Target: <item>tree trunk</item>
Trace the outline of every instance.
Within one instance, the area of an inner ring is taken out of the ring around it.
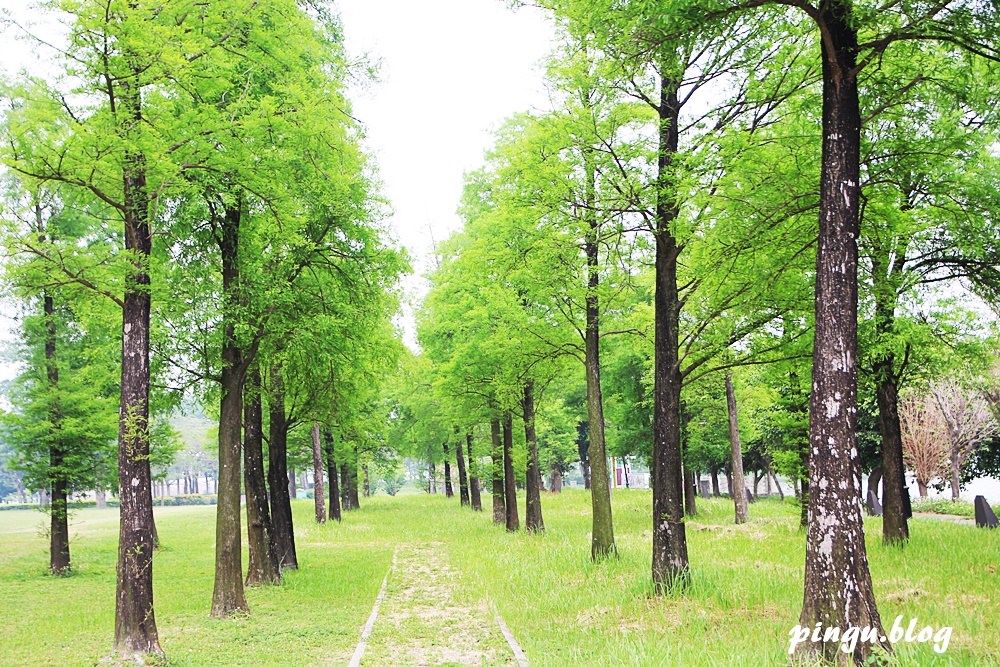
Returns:
[[[96,507],[99,509],[105,509],[107,506],[107,497],[105,489],[97,489],[95,493],[96,503]]]
[[[867,480],[866,499],[869,494],[874,494],[876,498],[880,498],[881,496],[879,489],[883,471],[882,466],[876,466],[869,475]]]
[[[359,449],[355,443],[349,452],[350,463],[348,481],[348,495],[350,503],[350,510],[356,510],[360,508],[358,477]]]
[[[323,476],[324,468],[322,458],[322,447],[319,424],[314,422],[311,431],[312,453],[313,462],[314,482],[313,494],[315,511],[315,518],[316,522],[321,524],[326,522],[326,512],[324,490]]]
[[[655,233],[654,360],[653,436],[651,478],[653,498],[652,577],[655,589],[661,593],[679,586],[686,586],[690,580],[690,569],[687,549],[682,490],[682,448],[680,428],[680,398],[682,382],[679,354],[679,323],[681,304],[677,282],[678,260],[681,250],[671,228],[679,213],[675,185],[672,181],[673,162],[679,146],[679,114],[678,83],[666,75],[669,63],[661,63],[660,98],[658,108],[658,164]]]
[[[720,488],[719,483],[718,470],[714,467],[710,472],[712,491],[713,496],[717,498],[721,496]]]
[[[245,369],[245,362],[235,334],[240,285],[239,262],[239,232],[241,212],[238,206],[227,206],[222,217],[219,243],[222,259],[222,386],[218,433],[219,455],[219,488],[217,504],[215,565],[215,579],[211,613],[213,617],[224,617],[236,612],[248,612],[249,608],[245,596],[242,566],[240,497],[241,493],[241,438],[243,403],[242,393]]]
[[[436,467],[433,459],[428,459],[428,493],[433,495],[437,493],[436,482]]]
[[[894,357],[890,354],[875,363],[875,375],[878,410],[878,420],[881,437],[882,457],[881,475],[882,479],[883,541],[886,545],[902,545],[909,539],[909,529],[906,508],[905,466],[903,460],[903,450],[901,428],[898,410],[898,397],[894,367]],[[895,318],[890,317],[890,323],[882,326],[892,327],[891,321]],[[881,318],[877,316],[877,322],[885,318],[884,311]]]
[[[339,488],[334,437],[331,429],[324,429],[323,433],[325,448],[327,475],[330,487],[329,490],[329,511],[328,516],[330,520],[335,520],[339,522],[342,520],[341,507],[341,493]]]
[[[586,302],[585,361],[589,444],[587,457],[589,461],[592,508],[592,560],[599,560],[617,554],[614,536],[605,435],[605,427],[600,375],[600,345],[599,324],[600,306],[598,292],[600,278],[599,265],[599,239],[600,225],[594,212],[596,204],[596,169],[594,165],[593,150],[588,147],[584,153],[587,216],[589,225],[584,245],[587,259],[588,286]]]
[[[367,498],[371,496],[371,488],[369,468],[368,464],[362,465],[363,479],[363,496]]]
[[[920,498],[928,498],[928,483],[924,482],[917,478],[918,491]]]
[[[960,475],[961,469],[960,460],[953,446],[953,452],[950,463],[950,477],[951,499],[952,501],[956,501],[960,499]]]
[[[780,500],[784,501],[784,493],[779,481],[773,469],[772,464],[769,459],[768,464],[768,473],[773,481],[776,489],[779,495]]]
[[[562,471],[558,465],[554,463],[551,467],[549,473],[548,489],[550,493],[561,493],[563,482],[563,476]]]
[[[295,473],[287,468],[287,440],[288,426],[285,411],[285,396],[282,369],[276,365],[270,368],[271,391],[269,399],[268,483],[270,495],[270,506],[274,532],[275,551],[278,559],[279,569],[297,569],[297,557],[294,539],[294,531],[290,500],[296,496]]]
[[[245,585],[252,586],[279,583],[281,579],[265,482],[263,460],[263,450],[261,380],[259,371],[255,365],[249,376],[249,385],[244,395],[244,481],[248,534],[248,565]]]
[[[52,427],[49,452],[49,471],[51,486],[50,527],[50,572],[56,576],[68,574],[71,568],[68,521],[68,486],[64,467],[64,452],[60,436],[62,429],[62,422],[59,398],[59,377],[57,359],[57,333],[55,317],[54,299],[47,293],[43,291],[43,309],[45,329],[44,351],[49,401],[49,417]],[[36,215],[40,227],[40,231],[44,231],[40,209],[36,208]]]
[[[341,504],[344,512],[352,510],[349,487],[349,479],[350,475],[348,458],[349,460],[351,454],[347,450],[340,463],[340,484]]]
[[[819,4],[817,20],[822,29],[823,107],[823,136],[819,228],[816,265],[815,328],[813,359],[813,389],[810,399],[809,523],[807,533],[803,609],[799,620],[802,627],[870,628],[883,637],[884,633],[873,593],[864,540],[860,495],[860,465],[857,446],[857,298],[860,117],[856,71],[857,39],[850,0],[834,0]],[[859,641],[852,656],[844,653],[839,642],[806,642],[797,647],[799,656],[842,664],[863,664],[871,653],[872,644]],[[878,644],[891,653],[888,641]]]
[[[450,453],[448,443],[446,440],[443,444],[445,485],[445,493],[446,497],[450,498],[454,495],[451,476]]]
[[[500,424],[499,419],[493,418],[491,424],[492,489],[493,509],[493,523],[500,525],[506,524],[506,519],[504,459],[504,449],[502,444]]]
[[[506,528],[509,532],[517,531],[520,527],[517,507],[516,486],[516,479],[512,460],[513,450],[512,418],[509,412],[504,415],[504,419],[502,424],[503,434],[504,503],[506,510],[505,522]]]
[[[729,434],[731,449],[731,463],[733,474],[733,485],[730,490],[735,506],[735,524],[741,524],[746,523],[748,519],[748,510],[743,469],[741,445],[738,424],[737,408],[731,374],[727,373],[725,379],[728,415]]]
[[[466,435],[468,463],[469,490],[472,509],[475,511],[482,511],[480,481],[477,473],[478,467],[473,456],[473,434],[470,430]]]
[[[697,499],[696,480],[696,472],[685,472],[684,477],[685,514],[689,517],[695,517],[697,514],[696,497]]]
[[[695,472],[688,470],[688,465],[684,463],[688,458],[688,431],[687,427],[691,417],[682,401],[680,405],[680,433],[682,454],[682,487],[681,492],[684,499],[685,515],[692,518],[697,515],[697,489]]]
[[[529,380],[524,386],[522,404],[524,425],[527,448],[526,477],[526,509],[525,524],[526,530],[533,532],[544,532],[544,526],[541,503],[541,493],[539,485],[540,475],[540,469],[538,455],[538,446],[535,425],[535,414],[533,382]]]
[[[155,620],[153,592],[153,522],[149,452],[150,330],[150,285],[149,264],[152,242],[149,220],[149,195],[147,191],[145,155],[132,149],[125,152],[123,174],[124,228],[124,246],[131,259],[125,277],[124,291],[118,463],[120,529],[117,568],[114,651],[118,658],[127,661],[147,655],[162,657]],[[138,81],[138,68],[133,66],[135,78],[121,80],[121,106],[124,133],[130,134],[142,123],[141,98]]]
[[[803,470],[806,471],[806,476],[800,480],[800,491],[799,495],[800,501],[800,528],[804,529],[808,527],[809,505],[809,481],[808,476],[810,455],[809,457],[809,444],[808,440],[799,447],[800,464]]]
[[[463,449],[463,444],[461,440],[460,428],[456,426],[454,430],[456,438],[456,442],[455,446],[459,478],[460,496],[460,506],[467,506],[470,504],[468,480]]]

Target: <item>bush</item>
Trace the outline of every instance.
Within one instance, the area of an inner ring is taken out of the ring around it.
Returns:
[[[913,512],[924,512],[959,516],[969,518],[974,518],[975,514],[973,503],[963,500],[953,501],[949,499],[929,499],[919,499],[913,500],[912,505]]]
[[[13,510],[47,510],[48,506],[43,507],[35,503],[29,503],[25,504],[19,503],[13,503],[11,504],[0,504],[0,511]],[[70,511],[81,509],[96,507],[96,500],[74,500],[70,499],[68,503]],[[109,507],[118,507],[118,500],[108,499],[106,505]]]
[[[180,506],[203,505],[213,505],[217,504],[217,494],[184,494],[178,496],[154,499],[154,506]]]
[[[38,509],[39,505],[32,503],[25,504],[19,503],[4,503],[0,505],[0,511],[15,510],[23,510]]]
[[[381,481],[387,494],[394,497],[406,483],[406,479],[404,475],[400,474],[387,474]]]
[[[212,505],[217,504],[217,494],[186,494],[172,497],[154,498],[153,503],[154,507],[173,506]],[[21,504],[0,504],[0,511],[11,510],[21,510],[44,509],[36,503]],[[96,501],[91,499],[85,500],[69,500],[69,507],[71,511],[79,509],[96,508]],[[118,500],[109,498],[106,502],[106,506],[110,508],[116,508],[120,506]]]

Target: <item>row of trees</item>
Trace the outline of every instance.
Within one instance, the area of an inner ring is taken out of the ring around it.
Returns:
[[[358,447],[374,439],[370,407],[378,403],[379,381],[393,365],[400,345],[391,319],[397,308],[396,285],[406,259],[387,242],[373,169],[360,147],[361,131],[343,91],[351,71],[343,53],[341,28],[327,3],[284,0],[125,2],[77,0],[46,5],[66,29],[66,41],[50,51],[58,69],[49,79],[25,75],[4,84],[2,160],[8,171],[4,216],[8,282],[24,305],[24,372],[8,427],[25,461],[38,463],[37,482],[52,489],[52,572],[70,568],[66,510],[69,491],[98,486],[95,475],[116,471],[121,515],[116,603],[115,654],[123,661],[162,654],[154,615],[151,468],[160,452],[155,427],[187,391],[198,396],[218,420],[218,495],[213,616],[248,611],[243,586],[278,581],[282,568],[296,567],[286,452],[320,423],[349,473]],[[241,554],[241,494],[245,490],[249,560],[245,581]],[[23,29],[33,48],[47,48],[46,40]]]
[[[685,494],[697,469],[710,470],[706,435],[720,420],[699,418],[728,384],[733,423],[737,414],[730,372],[770,395],[768,414],[758,422],[765,463],[800,478],[807,545],[802,626],[880,626],[864,545],[859,488],[864,451],[884,484],[883,541],[903,546],[909,535],[899,392],[907,387],[919,395],[932,377],[977,358],[987,364],[987,332],[958,307],[941,308],[933,288],[946,281],[963,285],[995,305],[998,281],[996,69],[1000,54],[997,8],[985,3],[871,3],[831,0],[618,3],[602,0],[549,0],[562,40],[548,71],[554,110],[516,116],[504,126],[483,168],[470,176],[461,210],[465,228],[444,244],[418,324],[422,352],[413,412],[425,415],[426,442],[441,442],[451,429],[493,424],[494,490],[517,475],[507,451],[514,416],[525,422],[524,478],[529,508],[538,502],[539,453],[536,416],[550,400],[553,415],[573,402],[565,378],[576,361],[585,370],[585,417],[593,506],[592,555],[597,560],[616,553],[608,483],[608,384],[619,409],[611,426],[651,461],[653,496],[652,581],[661,593],[686,587],[692,575],[685,534]],[[865,661],[873,646],[861,645],[846,659],[836,643],[805,643],[799,650],[829,661]],[[732,462],[741,461],[738,423],[732,424]],[[508,530],[513,528],[510,494],[505,494]],[[859,433],[875,432],[876,442],[859,441]]]

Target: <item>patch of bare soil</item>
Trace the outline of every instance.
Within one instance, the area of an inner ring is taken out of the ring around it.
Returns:
[[[414,667],[454,665],[487,666],[516,666],[516,662],[489,609],[483,604],[469,602],[448,562],[443,542],[399,546],[395,568],[389,576],[388,587],[362,662],[364,666],[379,667],[388,665]]]

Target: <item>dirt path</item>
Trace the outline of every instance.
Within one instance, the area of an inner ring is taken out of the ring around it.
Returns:
[[[402,544],[397,550],[393,567],[388,576],[384,597],[380,603],[360,664],[367,667],[396,666],[466,665],[481,666],[525,666],[527,662],[518,658],[502,632],[496,616],[484,603],[470,603],[459,587],[454,572],[450,569],[444,544],[439,542],[421,544]]]

